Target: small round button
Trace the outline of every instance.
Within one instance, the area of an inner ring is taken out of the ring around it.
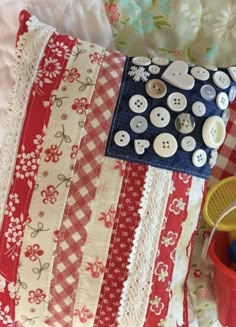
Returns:
[[[148,103],[145,97],[141,95],[137,94],[137,95],[132,96],[129,101],[129,107],[133,112],[138,113],[143,113],[147,108],[148,107]]]
[[[229,76],[224,72],[222,71],[218,71],[213,74],[213,80],[216,86],[217,86],[222,89],[227,89],[230,85],[230,80]]]
[[[223,119],[218,116],[211,116],[204,122],[202,130],[202,134],[203,140],[206,145],[211,148],[215,148],[216,149],[220,147],[223,142],[225,137],[226,131],[225,125]]]
[[[162,128],[168,125],[170,121],[170,115],[167,109],[166,109],[162,107],[157,107],[152,110],[150,114],[150,120],[151,122],[155,127]]]
[[[222,117],[221,117],[224,122],[224,123],[226,126],[229,120],[230,114],[230,109],[228,108],[225,110],[224,111]]]
[[[231,102],[233,102],[235,100],[236,96],[236,87],[234,86],[232,86],[229,91],[229,95],[228,95],[230,103]]]
[[[166,84],[162,81],[158,79],[150,79],[146,84],[146,91],[149,96],[156,99],[159,99],[164,97],[167,91],[167,89]]]
[[[206,152],[202,149],[198,149],[196,150],[195,150],[192,156],[192,162],[194,166],[199,168],[205,165],[207,161],[207,156]]]
[[[166,58],[159,57],[155,57],[153,58],[152,59],[152,63],[156,65],[165,66],[169,64],[169,60]]]
[[[187,152],[191,152],[195,149],[196,145],[196,143],[195,139],[191,136],[185,136],[181,141],[181,146],[183,150]]]
[[[205,68],[198,66],[196,66],[192,68],[191,71],[192,76],[199,80],[204,81],[208,80],[210,76],[210,73]]]
[[[208,101],[212,101],[216,96],[216,90],[211,85],[207,84],[203,86],[202,86],[200,90],[200,95],[201,93],[202,98]]]
[[[187,100],[185,96],[181,93],[177,92],[174,92],[170,94],[167,99],[167,104],[170,109],[177,112],[183,111],[186,108],[187,104]]]
[[[136,56],[138,57],[134,57],[132,60],[132,62],[134,65],[141,66],[147,66],[151,64],[151,59],[147,57],[140,56]]]
[[[160,67],[159,67],[156,65],[150,65],[148,69],[151,74],[155,75],[159,73],[160,71]]]
[[[206,108],[203,102],[199,101],[196,101],[192,106],[192,112],[193,112],[195,116],[200,117],[204,116],[206,112]]]
[[[128,145],[130,141],[130,136],[126,131],[122,130],[121,130],[117,132],[116,133],[114,137],[114,140],[116,144],[117,145],[121,147],[124,147]]]
[[[142,116],[136,115],[138,116],[133,117],[130,122],[130,127],[132,130],[134,132],[139,134],[145,132],[148,127],[148,123],[146,119]]]
[[[183,134],[187,134],[192,132],[194,130],[195,126],[195,122],[194,117],[190,114],[186,113],[182,113],[176,117],[175,122],[175,126],[177,130],[178,131]]]
[[[224,110],[228,108],[229,102],[228,95],[224,92],[219,92],[216,99],[216,103],[219,109]]]
[[[155,139],[153,144],[153,148],[156,154],[160,156],[160,157],[167,158],[173,156],[176,152],[178,147],[176,139],[172,134],[168,133],[160,133]]]

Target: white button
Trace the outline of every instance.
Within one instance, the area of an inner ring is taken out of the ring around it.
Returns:
[[[204,122],[202,130],[202,134],[203,140],[206,145],[211,148],[219,148],[222,144],[224,140],[226,132],[225,124],[224,123],[223,119],[217,116],[211,116]]]
[[[162,107],[157,107],[152,110],[150,114],[150,120],[151,122],[155,127],[162,128],[168,125],[170,121],[170,115],[167,109],[166,109]]]
[[[124,147],[128,145],[130,141],[130,135],[125,131],[121,130],[117,132],[114,137],[114,140],[116,144],[117,145],[121,147]]]
[[[147,108],[148,107],[148,103],[145,97],[137,94],[137,95],[132,96],[129,101],[129,107],[133,112],[138,113],[143,113]]]
[[[195,121],[193,116],[187,113],[182,113],[176,117],[175,122],[175,126],[177,130],[178,131],[183,134],[187,134],[192,132],[194,130],[195,126]]]
[[[222,89],[227,89],[230,85],[230,81],[229,77],[225,72],[221,71],[218,71],[213,74],[213,80],[216,85],[217,86]]]
[[[236,96],[236,87],[234,86],[232,86],[229,91],[229,101],[232,102],[235,100]]]
[[[144,154],[145,150],[146,149],[150,146],[150,142],[148,140],[144,139],[136,139],[134,142],[135,152],[139,155],[140,155]]]
[[[183,61],[176,61],[174,62],[168,66],[162,75],[162,79],[179,88],[185,90],[191,90],[194,86],[195,82],[194,78],[190,75],[188,73],[188,65]]]
[[[153,58],[152,59],[152,63],[156,65],[164,66],[169,64],[169,60],[167,58],[155,57]]]
[[[191,136],[185,136],[181,141],[181,146],[184,151],[189,152],[193,151],[194,150],[196,146],[196,142],[194,138]]]
[[[200,117],[204,116],[206,112],[206,108],[203,102],[197,101],[192,105],[192,112],[193,112],[195,116]]]
[[[225,92],[222,92],[218,93],[216,100],[216,103],[219,109],[224,110],[228,108],[229,102],[228,96]]]
[[[145,88],[148,95],[153,98],[158,99],[159,99],[164,97],[167,91],[167,88],[164,82],[158,79],[150,79],[146,84]]]
[[[167,99],[167,104],[170,109],[177,112],[183,111],[186,107],[187,105],[187,100],[185,96],[181,93],[177,92],[173,92],[175,93],[170,94]]]
[[[160,156],[160,157],[167,158],[172,156],[176,153],[178,145],[177,146],[177,142],[174,136],[168,133],[160,133],[155,139],[153,144],[153,148],[156,154]]]
[[[236,82],[236,66],[231,66],[233,67],[229,67],[228,70],[230,74],[230,75],[234,82]]]
[[[151,59],[147,57],[139,56],[138,57],[134,57],[132,60],[132,62],[134,65],[141,66],[147,66],[151,64]]]
[[[199,149],[195,150],[192,156],[192,162],[194,166],[199,168],[205,165],[205,164],[207,160],[207,156],[206,152],[202,149]]]
[[[224,123],[226,126],[229,120],[230,114],[230,109],[228,108],[225,110],[224,111],[222,117],[221,117],[224,122]]]
[[[145,132],[148,127],[147,119],[142,116],[136,116],[132,118],[130,122],[130,126],[133,132],[137,133],[141,133]]]
[[[160,71],[160,67],[159,67],[156,65],[150,65],[148,69],[150,73],[155,75],[159,73]]]
[[[210,76],[210,73],[205,68],[198,66],[196,66],[192,68],[191,71],[192,76],[199,80],[204,81],[208,80]]]
[[[216,91],[213,86],[212,86],[208,84],[205,84],[207,85],[202,86],[200,90],[200,95],[201,93],[202,98],[208,101],[212,101],[216,96]]]
[[[205,68],[212,71],[217,71],[218,69],[216,66],[212,65],[205,65]]]

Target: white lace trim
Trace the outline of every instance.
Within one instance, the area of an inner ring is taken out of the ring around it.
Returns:
[[[0,150],[0,226],[3,218],[3,212],[11,181],[19,143],[29,97],[33,82],[36,76],[38,65],[44,53],[45,48],[50,38],[55,31],[55,29],[42,23],[35,17],[32,15],[27,23],[28,31],[20,37],[16,48],[14,72],[15,82],[12,90],[11,91],[11,100],[7,111],[6,124],[6,134],[4,144]]]
[[[118,316],[118,323],[119,327],[125,327],[129,326],[142,327],[145,321],[149,298],[151,291],[151,285],[154,266],[157,250],[157,246],[160,236],[171,183],[172,172],[160,169],[149,167],[148,171],[146,175],[145,183],[140,212],[141,220],[135,235],[133,246],[129,260],[130,263],[128,267],[129,271],[129,275],[124,284]]]

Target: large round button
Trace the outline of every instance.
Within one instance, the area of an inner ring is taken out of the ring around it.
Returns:
[[[187,100],[185,96],[181,93],[177,92],[174,92],[170,94],[167,99],[167,104],[170,109],[177,112],[183,111],[186,108],[187,104]]]
[[[213,80],[216,86],[217,86],[222,89],[227,89],[230,85],[230,80],[229,76],[224,72],[222,71],[218,71],[213,74]]]
[[[117,145],[121,147],[124,147],[128,145],[130,141],[130,135],[125,131],[121,130],[117,132],[116,133],[114,137],[114,140],[116,144]]]
[[[230,114],[230,109],[228,108],[225,110],[224,111],[222,117],[221,117],[224,122],[224,123],[226,126],[229,120]]]
[[[147,119],[142,116],[140,116],[136,115],[138,116],[133,117],[130,122],[130,127],[132,130],[134,132],[139,134],[145,132],[148,127],[148,124]]]
[[[150,114],[150,120],[151,122],[155,127],[162,128],[168,125],[170,121],[170,115],[167,109],[166,109],[162,107],[157,107],[152,110]]]
[[[195,121],[193,116],[187,113],[182,113],[176,117],[175,122],[175,126],[178,131],[183,134],[187,134],[192,132],[194,130],[195,126]]]
[[[204,122],[202,130],[202,134],[203,140],[206,145],[211,148],[219,148],[223,142],[225,137],[226,131],[225,125],[223,119],[217,116],[211,116]]]
[[[138,57],[134,57],[132,60],[132,62],[134,65],[141,66],[147,66],[151,64],[151,59],[147,57],[140,56],[136,56]]]
[[[195,150],[192,156],[192,162],[194,166],[199,168],[205,165],[207,161],[207,156],[206,152],[202,149],[198,149],[196,150]]]
[[[148,107],[148,103],[145,97],[137,94],[137,95],[132,96],[129,101],[129,107],[133,112],[138,113],[143,113],[147,108]]]
[[[202,86],[200,90],[200,95],[201,93],[202,98],[208,101],[212,101],[216,96],[216,90],[211,85],[207,84],[203,86]]]
[[[169,64],[169,60],[166,58],[159,57],[155,57],[153,58],[152,59],[152,63],[156,65],[164,66]]]
[[[231,102],[233,102],[235,100],[236,96],[236,87],[234,86],[232,86],[229,91],[229,95],[228,95],[230,103]]]
[[[229,102],[228,96],[225,92],[222,92],[218,93],[216,100],[216,103],[219,109],[224,110],[228,108]]]
[[[160,156],[160,157],[167,158],[173,156],[176,152],[178,147],[177,142],[175,138],[172,134],[166,133],[160,133],[155,139],[153,144],[153,148],[156,154]]]
[[[159,99],[164,97],[167,91],[167,89],[166,84],[162,81],[158,79],[150,79],[146,84],[146,91],[149,96],[156,99]]]
[[[158,74],[160,71],[160,67],[159,67],[156,65],[150,65],[148,68],[149,72],[154,75]]]
[[[206,112],[206,108],[203,102],[197,101],[192,105],[192,112],[193,112],[195,116],[200,117],[204,116]]]
[[[181,141],[181,146],[184,151],[189,152],[193,151],[195,149],[196,145],[196,140],[191,136],[185,136]]]
[[[204,81],[208,80],[210,76],[210,73],[205,68],[198,66],[196,66],[192,68],[191,71],[192,76],[199,80]]]

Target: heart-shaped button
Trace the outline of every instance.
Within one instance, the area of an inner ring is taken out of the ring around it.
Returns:
[[[188,74],[188,64],[183,61],[176,61],[169,65],[169,66],[165,71],[162,76],[162,79],[171,84],[172,85],[184,90],[190,90],[194,87],[195,81],[195,80],[192,76]]]
[[[140,155],[144,154],[145,150],[145,149],[149,148],[150,144],[150,142],[148,140],[144,139],[136,139],[134,142],[135,152],[139,155]]]

